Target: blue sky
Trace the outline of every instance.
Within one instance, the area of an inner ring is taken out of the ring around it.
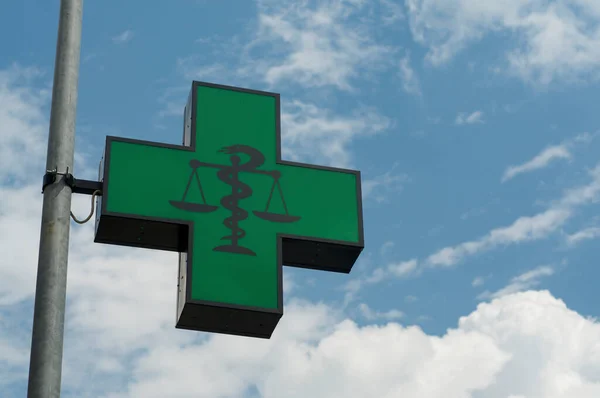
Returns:
[[[182,112],[193,79],[281,93],[284,154],[289,159],[362,170],[366,247],[350,276],[285,268],[286,313],[272,340],[263,341],[174,330],[176,257],[171,254],[93,244],[93,226],[72,226],[63,387],[64,396],[83,397],[424,397],[515,398],[600,396],[600,329],[597,304],[600,173],[600,117],[597,110],[600,57],[600,4],[591,0],[510,0],[492,3],[475,0],[218,1],[182,0],[153,2],[111,0],[85,3],[78,107],[76,176],[94,179],[106,134],[179,144]],[[0,22],[0,251],[5,254],[0,261],[0,389],[5,397],[22,397],[26,391],[41,203],[39,187],[44,165],[59,2],[22,1],[3,4]],[[89,197],[75,197],[73,207],[78,216],[89,211]]]

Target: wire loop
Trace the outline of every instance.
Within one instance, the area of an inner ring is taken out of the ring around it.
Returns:
[[[91,202],[91,211],[87,218],[83,220],[80,220],[76,218],[72,211],[70,213],[71,217],[76,223],[80,224],[84,224],[88,222],[92,217],[94,213],[95,208],[95,204],[94,200],[97,195],[102,193],[101,192],[100,190],[97,190],[93,192]]]

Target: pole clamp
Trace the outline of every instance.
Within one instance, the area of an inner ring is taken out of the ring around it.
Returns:
[[[70,187],[73,193],[92,195],[102,196],[102,182],[78,179],[75,178],[69,171],[67,166],[67,171],[64,173],[57,172],[56,168],[52,170],[47,170],[43,178],[42,193],[43,194],[47,186],[52,184],[57,181],[58,176],[63,176],[66,185]]]

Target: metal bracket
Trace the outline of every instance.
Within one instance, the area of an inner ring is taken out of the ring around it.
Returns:
[[[43,178],[42,194],[44,192],[46,187],[54,183],[59,175],[64,176],[65,184],[70,187],[73,193],[89,195],[93,195],[94,192],[101,191],[96,196],[102,196],[102,182],[80,179],[76,179],[71,173],[70,174],[67,167],[67,173],[60,173],[55,170],[47,170]]]

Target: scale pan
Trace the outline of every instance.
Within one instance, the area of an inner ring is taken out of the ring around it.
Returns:
[[[220,207],[216,206],[198,203],[193,203],[182,201],[176,201],[172,200],[168,202],[173,206],[179,209],[192,212],[201,212],[205,213],[208,212],[212,212],[218,209]]]
[[[300,220],[301,216],[293,216],[273,213],[260,211],[252,211],[256,216],[267,221],[283,223],[289,223],[294,222]]]

